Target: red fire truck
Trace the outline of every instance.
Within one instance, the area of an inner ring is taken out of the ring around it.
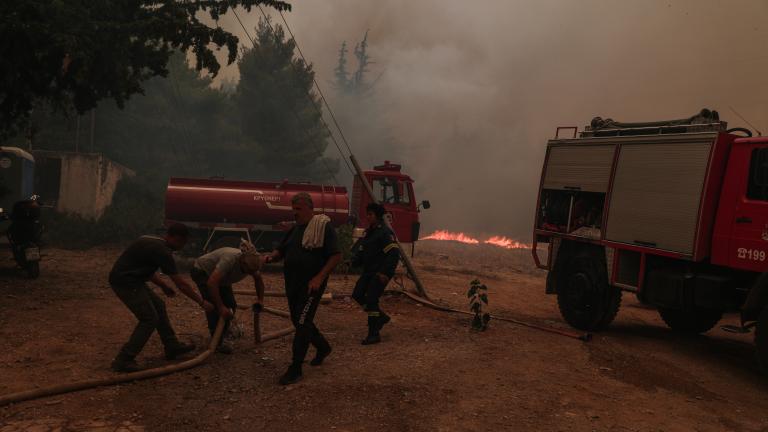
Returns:
[[[539,267],[548,270],[546,292],[557,296],[560,313],[569,324],[583,330],[598,330],[610,324],[619,310],[622,291],[635,293],[641,302],[656,307],[665,323],[675,331],[703,333],[715,326],[726,310],[740,310],[743,326],[729,328],[733,331],[747,331],[754,326],[758,357],[763,367],[768,367],[768,280],[768,203],[768,139],[741,128],[729,129],[715,111],[703,110],[698,115],[682,120],[645,123],[623,123],[597,117],[579,134],[577,128],[558,128],[555,138],[549,141],[541,179],[534,231],[535,243],[548,243],[549,255],[542,261],[534,244],[534,260]],[[573,135],[565,139],[559,135],[565,130],[573,130]]]
[[[166,224],[181,222],[206,233],[206,239],[202,248],[204,252],[226,245],[236,245],[241,237],[249,239],[265,250],[272,248],[293,217],[290,200],[297,192],[306,192],[312,196],[316,212],[328,215],[335,227],[351,222],[361,229],[364,224],[365,208],[370,201],[359,179],[355,177],[351,203],[347,187],[286,182],[260,182],[214,179],[171,178],[166,191],[165,210]],[[410,243],[418,239],[420,226],[419,213],[421,208],[429,208],[428,200],[417,205],[414,194],[413,181],[407,174],[401,172],[401,165],[386,162],[364,173],[377,196],[392,216],[393,227],[401,242]]]

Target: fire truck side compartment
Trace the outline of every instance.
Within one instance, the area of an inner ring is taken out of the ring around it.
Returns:
[[[621,146],[614,177],[606,229],[606,240],[670,251],[693,257],[698,224],[702,193],[707,175],[707,169],[715,134],[697,134],[685,140],[665,142],[669,137],[643,142],[626,143]]]
[[[551,145],[549,151],[546,171],[543,185],[543,189],[558,190],[575,190],[587,192],[598,192],[605,193],[608,189],[615,149],[615,145]]]

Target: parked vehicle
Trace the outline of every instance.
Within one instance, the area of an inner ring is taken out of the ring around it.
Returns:
[[[35,159],[31,154],[24,150],[16,147],[0,147],[0,222],[0,230],[4,231],[8,239],[15,261],[26,273],[31,278],[39,277],[39,269],[40,253],[39,249],[42,227],[39,220],[40,216],[40,207],[36,196],[33,196]]]
[[[43,227],[40,221],[40,206],[35,195],[29,199],[17,202],[14,206],[10,215],[5,215],[11,222],[6,234],[15,260],[18,266],[22,268],[28,277],[33,279],[39,277],[41,256],[40,247]]]
[[[752,137],[748,129],[729,129],[715,111],[703,110],[700,114],[684,120],[644,123],[623,123],[595,118],[585,130],[568,138],[559,137],[562,127],[548,144],[541,180],[534,231],[535,243],[549,243],[549,258],[542,262],[534,245],[534,259],[539,267],[549,270],[546,292],[557,295],[560,312],[569,324],[579,329],[596,330],[609,326],[619,310],[622,292],[635,293],[641,302],[656,307],[668,326],[680,332],[704,333],[716,325],[726,310],[741,310],[742,326],[729,330],[746,331],[754,326],[759,361],[768,369],[768,137]]]
[[[4,147],[0,146],[0,208],[5,209],[10,209],[17,202],[33,195],[34,181],[34,170],[35,160],[33,156],[25,150],[15,147]]]
[[[272,249],[292,219],[291,199],[297,192],[306,192],[312,196],[316,212],[328,215],[333,226],[337,227],[350,222],[359,228],[363,228],[365,208],[371,200],[364,192],[360,180],[355,178],[351,200],[347,188],[343,186],[285,182],[261,182],[213,179],[171,178],[166,191],[165,208],[166,224],[180,222],[207,234],[202,250],[211,250],[221,246],[236,245],[241,237],[247,238],[263,249]],[[421,208],[430,208],[427,200],[418,205],[415,199],[412,179],[401,171],[401,166],[387,162],[364,173],[377,196],[392,216],[392,225],[401,242],[410,243],[418,240],[420,228],[419,213]]]

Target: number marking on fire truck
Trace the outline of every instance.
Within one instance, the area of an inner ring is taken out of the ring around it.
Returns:
[[[766,260],[766,251],[762,250],[742,248],[738,248],[737,253],[738,251],[738,258],[741,259],[755,261],[761,261],[761,262]]]

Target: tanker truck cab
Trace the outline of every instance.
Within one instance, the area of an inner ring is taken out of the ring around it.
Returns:
[[[752,137],[748,129],[728,129],[716,111],[705,110],[687,119],[642,123],[623,123],[597,117],[580,133],[574,128],[558,128],[555,138],[548,141],[535,216],[533,258],[538,267],[548,270],[545,292],[556,295],[561,315],[571,326],[585,330],[599,330],[608,326],[618,313],[623,293],[631,293],[641,302],[656,309],[664,322],[674,331],[693,334],[708,332],[716,326],[725,312],[741,312],[741,326],[722,326],[721,330],[747,332],[754,327],[757,356],[763,369],[768,373],[768,137]],[[573,136],[560,137],[560,129],[574,129]],[[548,244],[548,254],[543,259],[539,244]]]
[[[383,165],[375,166],[373,170],[365,171],[364,175],[372,187],[376,200],[384,206],[391,216],[392,226],[399,240],[404,243],[412,243],[418,240],[420,230],[419,213],[421,208],[427,209],[431,206],[427,200],[417,205],[415,198],[412,178],[406,174],[402,173],[401,165],[385,161]],[[353,188],[352,208],[356,210],[357,218],[357,228],[365,229],[365,219],[366,207],[371,201],[359,178],[355,177]]]
[[[764,272],[768,270],[768,137],[737,138],[732,146],[718,210],[714,236],[712,263],[752,272]]]

